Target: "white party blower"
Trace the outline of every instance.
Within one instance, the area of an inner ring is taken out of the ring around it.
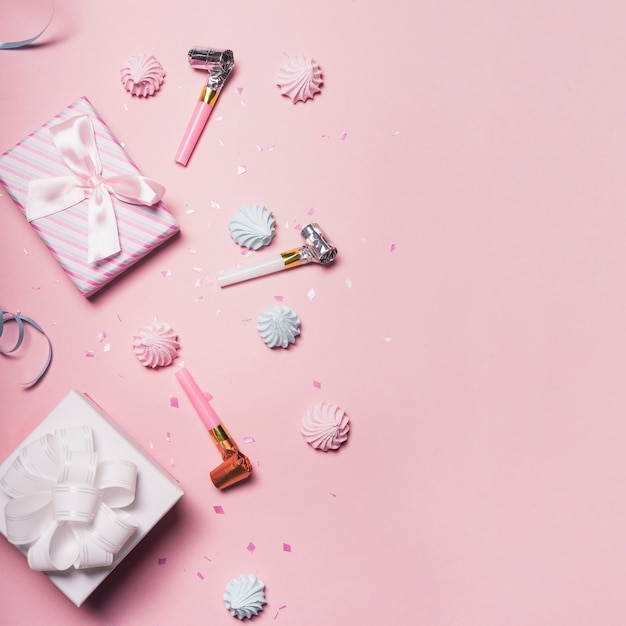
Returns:
[[[305,239],[306,245],[288,250],[280,254],[258,262],[250,266],[240,268],[220,274],[217,279],[218,284],[222,287],[283,270],[314,262],[323,265],[331,264],[335,259],[338,252],[336,247],[331,243],[317,223],[307,224],[302,230],[300,234]]]

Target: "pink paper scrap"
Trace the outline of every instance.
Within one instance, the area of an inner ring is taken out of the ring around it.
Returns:
[[[291,545],[288,543],[283,543],[283,551],[291,553]]]
[[[250,542],[247,546],[247,548],[246,548],[251,554],[255,551],[256,547],[254,543],[252,542]]]
[[[159,557],[158,560],[158,565],[165,565],[167,560],[166,557]]]
[[[179,404],[178,397],[174,395],[170,395],[169,400],[170,406],[174,408],[179,408]]]
[[[213,508],[215,513],[221,515],[225,514],[223,507],[220,505],[214,505]]]

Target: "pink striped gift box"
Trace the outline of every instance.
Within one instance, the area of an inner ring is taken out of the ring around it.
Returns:
[[[31,222],[33,228],[57,260],[76,287],[84,296],[90,297],[115,278],[179,232],[179,225],[162,201],[151,207],[126,203],[112,196],[121,249],[119,253],[100,261],[89,263],[87,252],[87,201]],[[0,156],[0,181],[21,211],[25,215],[30,180],[72,175],[71,172],[59,154],[49,132],[50,127],[75,116],[88,114],[94,127],[96,145],[101,159],[104,177],[141,174],[139,170],[129,157],[86,97],[82,97]]]

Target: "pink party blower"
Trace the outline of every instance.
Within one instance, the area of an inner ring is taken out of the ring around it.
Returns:
[[[192,48],[188,53],[189,64],[193,68],[198,68],[207,70],[209,74],[206,84],[203,88],[185,132],[183,139],[176,154],[175,161],[181,165],[186,166],[192,153],[207,122],[221,90],[226,80],[234,67],[234,56],[232,50],[214,50],[206,48]]]
[[[218,416],[189,372],[185,367],[176,373],[176,377],[183,388],[222,456],[222,463],[209,473],[213,484],[219,489],[225,489],[249,477],[252,471],[252,466],[250,461],[238,448]]]

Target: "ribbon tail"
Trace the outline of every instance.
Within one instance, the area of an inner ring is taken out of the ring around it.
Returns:
[[[97,185],[89,200],[88,211],[88,263],[94,263],[107,258],[121,251],[115,213],[111,197],[103,185]]]

